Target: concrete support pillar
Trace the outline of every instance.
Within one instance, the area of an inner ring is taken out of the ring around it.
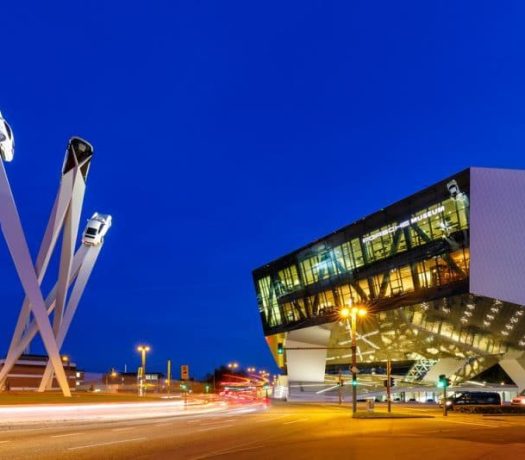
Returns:
[[[298,330],[292,331],[287,335],[286,346],[286,355],[288,379],[289,383],[324,383],[327,351],[327,347],[330,336],[330,328],[321,326],[315,326]]]

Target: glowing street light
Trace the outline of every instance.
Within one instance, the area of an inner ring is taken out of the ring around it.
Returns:
[[[237,369],[239,366],[240,365],[236,362],[231,362],[227,364],[227,367],[230,369]]]
[[[352,376],[352,411],[354,415],[357,410],[357,360],[356,355],[357,317],[366,317],[367,311],[363,306],[354,306],[350,307],[343,307],[339,313],[341,318],[345,319],[347,322],[350,318],[351,326],[351,339],[352,361],[352,366],[351,370]]]
[[[106,373],[105,379],[106,381],[106,388],[108,385],[110,380],[113,384],[114,383],[114,379],[116,378],[118,374],[116,370],[113,367],[111,371],[111,372]]]
[[[62,355],[61,358],[62,362],[63,362],[65,367],[69,366],[70,362],[70,357],[67,355]]]
[[[147,345],[140,345],[137,347],[137,351],[141,353],[141,369],[139,383],[139,396],[143,396],[144,395],[144,391],[146,371],[146,353],[150,351],[152,349]]]

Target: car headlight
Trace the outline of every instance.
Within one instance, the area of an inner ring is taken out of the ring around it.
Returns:
[[[452,404],[452,402],[451,401],[447,401],[446,404],[447,406],[451,406]]]
[[[525,405],[525,398],[523,399],[522,400],[521,398],[520,403]]]

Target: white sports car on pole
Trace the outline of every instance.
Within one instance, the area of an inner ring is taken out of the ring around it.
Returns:
[[[94,246],[98,245],[102,243],[104,238],[112,224],[112,217],[109,215],[102,214],[95,212],[91,218],[89,219],[85,230],[83,234],[82,240],[83,244],[90,246]]]
[[[0,156],[2,160],[8,162],[12,161],[14,154],[14,138],[13,133],[9,125],[0,112]]]

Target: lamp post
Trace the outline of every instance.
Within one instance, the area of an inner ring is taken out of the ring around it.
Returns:
[[[141,370],[139,382],[139,396],[143,396],[144,395],[144,391],[146,372],[146,353],[150,351],[150,347],[146,345],[138,345],[137,349],[141,354]]]
[[[68,355],[63,355],[62,354],[61,359],[64,365],[64,369],[66,376],[67,379],[68,377],[68,386],[69,384],[68,371],[70,368],[71,359],[70,358]]]
[[[111,371],[111,372],[106,373],[106,391],[109,384],[109,380],[110,381],[113,383],[115,378],[117,377],[117,373],[113,367]]]
[[[357,326],[357,317],[365,317],[368,311],[363,307],[353,306],[351,307],[345,307],[340,310],[340,316],[348,321],[349,317],[351,324],[351,340],[352,362],[352,366],[351,370],[352,374],[352,413],[355,414],[357,410],[357,361],[356,352],[357,344],[356,346]]]

